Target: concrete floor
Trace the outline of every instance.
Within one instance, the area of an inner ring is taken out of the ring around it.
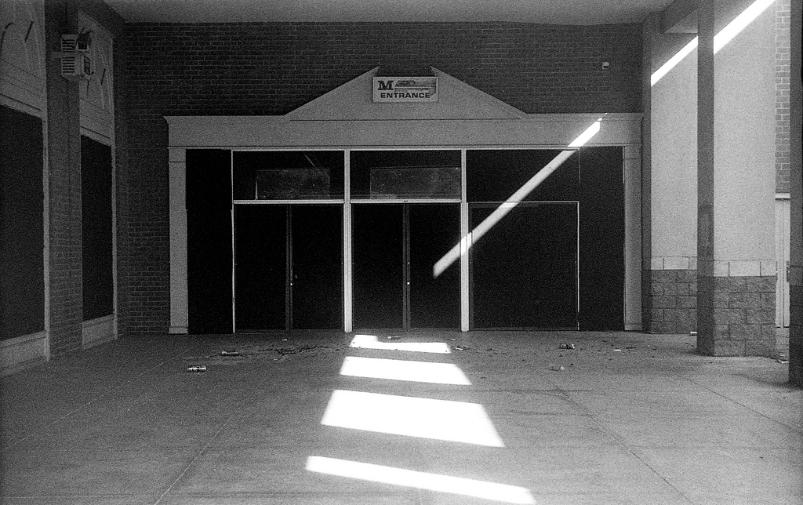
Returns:
[[[281,337],[165,337],[119,341],[67,357],[2,379],[1,504],[488,504],[492,503],[583,504],[803,504],[803,391],[786,386],[787,365],[765,358],[712,358],[695,355],[690,337],[615,333],[412,333],[394,341],[380,333],[377,342],[391,345],[430,342],[448,343],[451,354],[349,348],[352,337],[340,334]],[[449,380],[449,375],[420,376],[427,369],[393,361],[357,375],[403,374],[392,379],[339,375],[347,355],[351,364],[377,363],[355,357],[452,364],[436,368],[457,377],[464,373],[471,385],[397,380]],[[220,357],[220,350],[231,347],[243,353],[238,357]],[[187,373],[190,364],[207,364],[207,373]],[[369,409],[345,402],[349,397],[378,407]],[[561,342],[574,342],[576,350],[558,350]]]

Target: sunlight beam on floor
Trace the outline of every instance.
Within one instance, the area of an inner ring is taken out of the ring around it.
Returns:
[[[346,376],[363,377],[438,384],[472,385],[464,373],[456,365],[449,363],[441,363],[385,359],[358,357],[350,357],[345,358],[339,374]]]
[[[482,405],[473,403],[362,392],[346,390],[334,390],[324,415],[321,424],[328,426],[422,438],[456,442],[493,447],[505,447],[503,443]]]
[[[450,354],[448,344],[440,342],[400,342],[394,341],[380,342],[377,336],[373,335],[356,334],[351,342],[350,347],[355,348],[396,351],[417,352],[444,354]]]
[[[448,493],[514,504],[534,505],[536,503],[529,490],[525,488],[497,483],[410,470],[400,468],[311,455],[307,460],[306,470],[313,472],[343,477],[437,492]]]

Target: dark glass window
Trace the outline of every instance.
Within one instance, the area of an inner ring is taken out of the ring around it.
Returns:
[[[234,152],[234,200],[285,200],[308,199],[343,199],[343,153],[339,151],[299,151],[261,152]]]
[[[423,151],[357,151],[351,153],[351,182],[353,198],[412,198],[431,199],[450,198],[459,199],[461,195],[461,164],[459,151]]]
[[[562,151],[558,150],[472,150],[467,152],[467,198],[469,202],[497,202],[506,200],[555,158]],[[575,152],[537,187],[523,199],[529,201],[574,201],[578,199],[579,183],[579,167],[578,156]]]

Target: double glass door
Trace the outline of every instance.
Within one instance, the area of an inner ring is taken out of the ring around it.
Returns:
[[[522,202],[496,223],[482,238],[474,241],[470,249],[471,325],[472,329],[577,329],[578,319],[578,202]],[[499,204],[478,204],[469,205],[470,225],[473,229],[491,216]]]
[[[459,261],[440,273],[435,273],[434,266],[460,239],[459,204],[395,203],[367,203],[352,205],[353,315],[355,328],[458,328],[460,320],[460,284]]]
[[[343,316],[342,233],[342,205],[235,205],[235,319],[236,331],[248,331],[304,329],[342,329]]]

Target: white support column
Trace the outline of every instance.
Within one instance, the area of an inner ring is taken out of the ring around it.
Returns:
[[[182,148],[169,148],[169,190],[170,224],[170,323],[169,333],[174,334],[186,334],[188,330],[188,295],[187,272],[187,222],[186,199],[186,150]]]
[[[466,333],[470,328],[470,293],[468,249],[470,242],[468,239],[469,229],[469,217],[467,197],[467,154],[465,148],[461,152],[461,192],[460,215],[460,307],[460,330]]]
[[[623,170],[625,199],[625,239],[624,248],[625,270],[624,288],[625,330],[642,330],[641,289],[641,170],[641,154],[639,146],[631,145],[625,145],[624,150]]]
[[[749,19],[742,30],[729,39],[721,34],[735,33],[730,28],[738,17],[750,13],[750,0],[701,0],[698,12],[698,183],[697,342],[699,352],[719,356],[772,355],[775,347],[774,307],[776,276],[774,241],[775,151],[775,78],[774,15],[772,9],[767,9]]]
[[[231,241],[231,295],[232,317],[232,334],[235,334],[237,330],[236,321],[236,241],[235,217],[234,194],[234,151],[230,151],[230,204],[231,202],[230,213]]]
[[[344,153],[344,195],[343,218],[343,314],[344,330],[346,333],[353,331],[352,304],[352,260],[351,237],[351,212],[350,189],[350,151],[346,150]]]

